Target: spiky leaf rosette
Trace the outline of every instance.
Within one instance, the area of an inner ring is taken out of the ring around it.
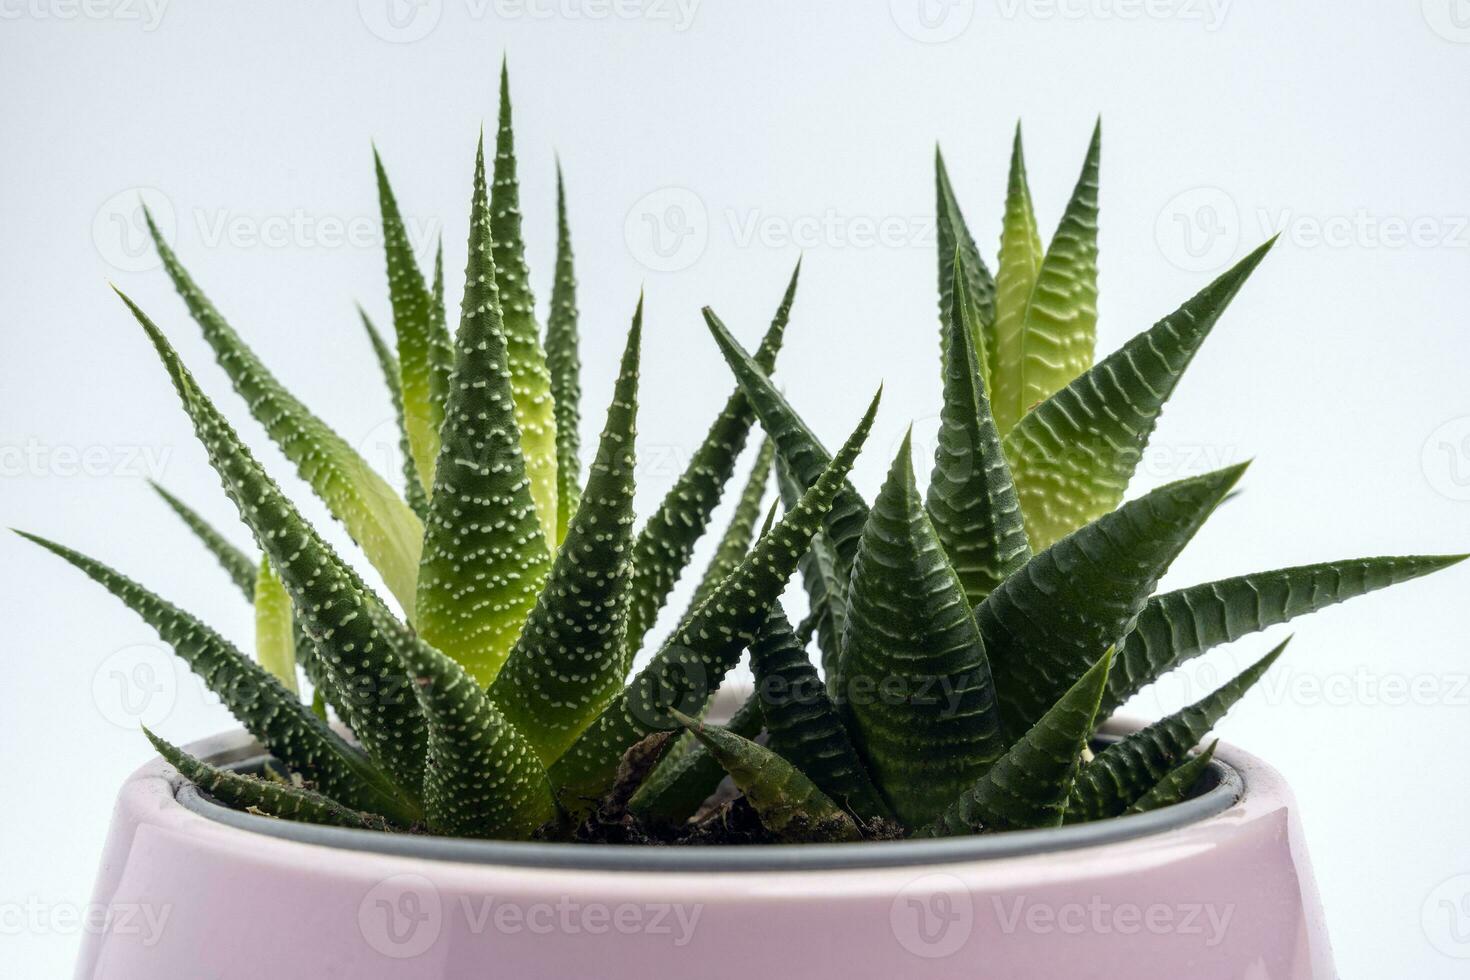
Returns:
[[[1084,527],[1039,554],[986,598],[975,611],[1001,699],[1003,726],[1011,737],[1028,729],[1089,666],[1094,653],[1124,639],[1165,571],[1243,472],[1243,464],[1165,485]]]
[[[516,414],[507,339],[501,313],[492,245],[482,140],[476,157],[468,260],[455,367],[452,374],[419,576],[417,629],[426,641],[470,670],[482,686],[493,681],[515,643],[551,568],[551,558],[533,500],[531,480],[526,472]]]
[[[852,736],[891,809],[906,826],[921,826],[931,821],[994,762],[1003,749],[996,695],[982,637],[959,579],[945,555],[916,488],[910,460],[910,437],[906,436],[869,516],[854,565],[842,659],[842,686],[835,699],[851,723]]]
[[[541,330],[536,321],[523,240],[508,74],[503,62],[500,83],[499,117],[491,205],[494,265],[501,301],[515,411],[526,472],[546,543],[553,543],[558,525],[557,433],[552,383],[541,341]]]
[[[258,422],[359,546],[410,618],[413,614],[414,590],[423,529],[418,517],[356,451],[280,384],[195,284],[145,210],[150,232],[167,272],[234,387]]]
[[[303,629],[312,637],[337,707],[371,758],[407,793],[416,796],[421,782],[425,743],[422,717],[407,690],[405,664],[379,626],[392,620],[384,606],[306,521],[263,470],[212,402],[205,396],[157,327],[131,300],[119,293],[154,345],[226,491],[282,579]]]
[[[1145,686],[1181,664],[1221,644],[1390,585],[1414,579],[1462,561],[1464,555],[1385,557],[1343,560],[1244,575],[1198,585],[1151,597],[1119,653],[1102,702],[1102,714],[1109,715]]]
[[[1067,822],[1080,822],[1118,815],[1145,793],[1185,756],[1257,682],[1285,650],[1289,640],[1281,643],[1265,656],[1211,694],[1171,715],[1140,730],[1109,746],[1084,768],[1072,792],[1067,814]]]
[[[926,506],[930,519],[971,605],[978,603],[1031,557],[1020,506],[986,394],[979,353],[971,342],[977,319],[962,272],[963,256],[956,256],[953,302],[947,327],[943,408]]]
[[[1088,670],[1073,685],[1006,753],[925,832],[931,836],[950,836],[990,831],[1054,827],[1062,823],[1084,748],[1093,729],[1098,705],[1112,658],[1111,650]]]
[[[996,276],[996,306],[992,348],[988,350],[990,390],[994,391],[1002,373],[1015,374],[1023,359],[1023,330],[1027,306],[1043,260],[1043,250],[1026,175],[1020,124],[1018,120],[1014,136]],[[1007,385],[1015,383],[1008,377]]]
[[[407,230],[380,156],[374,147],[374,161],[383,228],[386,265],[398,353],[401,395],[411,455],[422,491],[428,492],[433,486],[439,436],[452,361],[452,350],[442,319],[435,319],[434,300],[418,267]]]
[[[638,534],[634,548],[634,579],[623,655],[624,669],[629,669],[648,632],[691,557],[695,546],[706,530],[756,418],[743,392],[738,387],[729,397],[686,466]],[[799,261],[754,358],[767,370],[773,369],[788,324],[801,269]]]
[[[892,817],[889,808],[872,782],[823,683],[778,602],[749,650],[756,686],[769,737],[769,747],[798,768],[827,795],[854,814],[865,819]]]
[[[1170,315],[1137,336],[1035,408],[1005,435],[1004,447],[1018,491],[1032,548],[1040,549],[1118,506],[1168,396],[1215,323],[1275,240],[1271,240],[1254,251]]]
[[[674,824],[688,820],[715,791],[726,773],[717,761],[690,733],[684,732],[628,802],[629,811],[642,819]],[[761,698],[752,692],[721,727],[746,739],[754,739],[761,731],[764,722]]]
[[[406,419],[398,360],[364,310],[359,307],[358,312],[388,389],[398,431],[406,500],[421,521],[427,517],[427,493],[418,473]]]
[[[627,341],[606,422],[581,501],[545,585],[507,661],[491,689],[491,697],[509,721],[521,730],[544,765],[550,765],[614,698],[625,680],[620,657],[629,593],[636,460],[634,452],[643,307],[641,296]]]
[[[188,780],[229,806],[274,817],[308,823],[368,830],[386,831],[394,829],[382,816],[350,809],[319,793],[280,782],[244,775],[208,764],[192,756],[144,728],[144,732],[158,753]]]
[[[1092,366],[1097,315],[1097,234],[1100,121],[1094,131],[1075,189],[1035,277],[1020,320],[1019,330],[1000,351],[992,381],[992,401],[1000,431],[1007,432],[1035,405],[1043,401]]]
[[[433,832],[458,836],[525,840],[556,817],[556,808],[551,786],[531,744],[503,715],[470,673],[453,660],[416,638],[408,637],[406,656],[415,679],[414,690],[427,723],[428,735],[423,794],[427,822]]]
[[[964,256],[966,279],[976,306],[978,332],[971,334],[975,350],[986,350],[994,346],[992,333],[995,319],[996,285],[980,254],[958,204],[942,155],[936,146],[935,160],[937,212],[938,286],[940,299],[941,349],[948,343],[944,326],[952,305],[953,265],[956,252]]]
[[[230,542],[211,525],[197,512],[159,484],[150,481],[150,485],[195,535],[213,556],[247,600],[253,601],[258,564],[242,550]]]
[[[701,607],[681,625],[628,686],[550,770],[566,807],[581,810],[609,788],[623,751],[651,732],[672,727],[668,709],[698,712],[756,634],[845,479],[872,425],[878,402],[876,395],[859,425],[800,503],[755,544],[745,561],[723,580]]]
[[[559,161],[556,168],[557,188],[557,241],[554,278],[546,329],[545,350],[553,400],[556,431],[557,482],[557,522],[555,539],[558,544],[565,538],[568,525],[580,498],[580,365],[574,257],[567,218],[566,199],[562,170]]]
[[[1204,752],[1190,757],[1170,771],[1152,788],[1124,811],[1125,815],[1141,813],[1179,803],[1188,797],[1213,759],[1218,743],[1218,739],[1209,745]]]
[[[726,771],[757,813],[763,825],[782,843],[821,843],[858,841],[861,837],[857,825],[849,815],[790,762],[761,745],[716,726],[707,725],[679,712],[673,712],[673,717],[697,738]]]
[[[203,622],[108,566],[57,543],[23,532],[16,533],[58,555],[109,591],[146,622],[219,699],[245,728],[284,765],[309,777],[322,791],[352,806],[385,814],[400,822],[411,823],[418,817],[418,809],[357,751],[341,739],[303,705],[297,695]]]
[[[254,594],[254,602],[257,661],[274,676],[293,694],[298,692],[296,672],[295,645],[296,639],[289,596],[267,557],[262,556]]]

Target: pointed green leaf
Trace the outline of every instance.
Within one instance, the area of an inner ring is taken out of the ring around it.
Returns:
[[[1135,802],[1182,760],[1186,755],[1250,689],[1281,655],[1289,642],[1289,638],[1257,662],[1205,698],[1112,744],[1084,767],[1073,790],[1067,813],[1067,822],[1084,822],[1118,815]]]
[[[546,330],[545,348],[554,406],[558,484],[556,542],[560,543],[565,537],[568,524],[577,507],[580,494],[580,361],[574,259],[567,218],[565,192],[561,167],[557,164],[557,244],[555,271]]]
[[[273,570],[268,557],[262,556],[254,594],[257,662],[274,676],[293,694],[299,693],[296,673],[295,638],[292,609],[289,597],[279,578]]]
[[[856,841],[861,838],[857,825],[849,815],[791,763],[765,747],[721,728],[705,724],[675,711],[673,716],[704,745],[727,772],[756,812],[765,828],[782,843],[810,843]]]
[[[551,774],[565,807],[580,809],[603,794],[611,784],[623,751],[651,732],[670,727],[669,708],[698,712],[718,686],[758,631],[846,477],[872,424],[878,403],[876,396],[858,427],[798,506],[756,543],[745,560],[675,632],[621,694],[553,767]]]
[[[1164,572],[1244,471],[1243,464],[1166,485],[1078,530],[1038,555],[991,594],[975,611],[1000,696],[1004,729],[1012,734],[1027,730],[1088,667],[1094,654],[1124,640]]]
[[[495,276],[499,288],[517,422],[532,497],[548,546],[555,540],[558,517],[557,433],[552,383],[545,354],[541,345],[541,330],[536,321],[523,240],[508,75],[502,63],[499,116],[491,207]]]
[[[210,765],[188,754],[144,728],[144,733],[162,757],[183,776],[202,790],[229,806],[274,817],[315,824],[382,831],[393,829],[382,816],[350,809],[319,793],[280,782],[237,773]]]
[[[641,819],[673,824],[686,822],[715,791],[726,773],[717,760],[689,732],[683,732],[659,764],[634,794],[628,804],[629,811]],[[753,692],[723,725],[726,730],[748,739],[754,739],[764,726],[760,697]]]
[[[768,439],[763,439],[729,522],[704,573],[691,598],[684,619],[701,606],[722,580],[743,561],[756,535],[757,525],[761,518],[765,492],[769,481],[775,446]]]
[[[157,327],[130,299],[119,293],[154,345],[227,492],[279,574],[303,628],[315,642],[319,661],[345,720],[374,762],[408,793],[416,796],[421,781],[424,752],[423,720],[407,688],[405,666],[390,637],[379,629],[393,620],[377,598],[306,521],[263,470],[212,402],[205,396]]]
[[[1121,649],[1103,699],[1103,715],[1108,716],[1136,693],[1174,668],[1216,646],[1364,594],[1437,571],[1462,561],[1465,555],[1382,557],[1336,561],[1244,575],[1189,587],[1151,597]]]
[[[1113,655],[1110,649],[1073,684],[1008,751],[927,830],[929,836],[955,836],[982,832],[1054,827],[1062,823],[1081,759],[1081,755],[1093,729],[1099,701]]]
[[[990,390],[996,403],[996,425],[1003,436],[1020,417],[1008,415],[1002,420],[999,406],[1002,402],[1008,406],[1018,404],[1024,354],[1023,333],[1026,311],[1043,259],[1043,251],[1026,175],[1020,123],[1018,121],[1014,136],[996,278],[996,303],[994,344],[990,351]]]
[[[977,313],[972,345],[978,351],[993,348],[993,330],[995,321],[996,283],[980,255],[957,202],[942,155],[936,146],[935,160],[937,212],[938,286],[940,299],[941,343],[942,355],[947,341],[945,325],[952,305],[953,270],[956,254],[963,256],[965,273]]]
[[[1139,335],[1025,416],[1004,438],[1004,448],[1016,483],[1032,548],[1041,549],[1114,508],[1121,500],[1163,406],[1186,367],[1227,305],[1275,240],[1260,247],[1169,316]]]
[[[388,389],[399,434],[399,446],[401,451],[405,493],[405,499],[421,521],[427,516],[427,498],[425,489],[418,475],[405,416],[398,360],[364,310],[359,306],[358,312],[375,354]]]
[[[237,587],[248,600],[253,601],[257,571],[255,562],[243,551],[228,541],[200,515],[181,500],[158,484],[150,481],[150,485],[169,506],[185,523],[216,559]]]
[[[873,784],[821,680],[778,603],[750,649],[751,665],[769,736],[768,746],[811,779],[823,792],[852,813],[864,819],[891,818],[891,813]]]
[[[438,453],[438,434],[443,418],[448,376],[452,366],[449,338],[441,320],[436,324],[433,298],[418,267],[404,222],[379,154],[374,147],[374,159],[383,229],[386,265],[399,360],[401,395],[412,457],[421,487],[426,491],[433,487],[435,461]]]
[[[385,814],[400,822],[411,823],[418,817],[417,808],[359,753],[340,738],[275,678],[207,625],[108,566],[54,542],[23,532],[16,533],[67,561],[117,597],[155,631],[220,700],[245,729],[286,766],[308,777],[324,792],[352,806]]]
[[[491,248],[491,229],[482,144],[476,158],[468,261],[455,368],[452,375],[419,576],[417,629],[426,641],[471,671],[482,686],[491,683],[512,649],[551,569],[551,558],[534,505],[531,482],[525,468],[512,391],[513,382]]]
[[[556,558],[552,571],[506,664],[496,678],[490,695],[507,719],[523,732],[544,765],[551,765],[618,694],[626,677],[620,658],[629,594],[636,460],[634,451],[643,306],[641,296],[627,341],[606,422],[581,503]]]
[[[926,506],[936,532],[972,606],[980,601],[1031,557],[1019,503],[982,381],[979,355],[971,343],[975,315],[958,261],[954,270],[954,303],[949,319],[943,407]]]
[[[841,690],[841,645],[846,626],[849,575],[838,572],[838,558],[826,531],[818,531],[798,565],[809,604],[807,638],[815,630],[827,691],[834,695]],[[784,459],[777,456],[778,479],[784,505],[789,508],[800,498],[801,488]]]
[[[257,420],[366,555],[411,619],[413,613],[414,591],[423,527],[410,508],[355,450],[295,398],[273,376],[198,288],[148,216],[149,229],[166,270],[235,388]]]
[[[474,678],[460,664],[413,637],[406,653],[415,678],[414,688],[428,727],[427,758],[424,781],[424,802],[428,827],[437,834],[482,838],[527,839],[557,815],[550,783],[530,743],[508,722]]]
[[[695,546],[705,531],[754,424],[754,414],[744,394],[738,389],[731,394],[686,466],[638,534],[634,548],[634,577],[623,659],[625,669],[630,669],[647,633],[690,559]],[[800,272],[799,261],[755,357],[758,363],[770,370],[784,338]]]
[[[993,763],[1003,749],[999,710],[982,637],[958,577],[945,556],[913,480],[910,438],[906,436],[869,516],[854,565],[842,659],[842,686],[835,698],[851,724],[851,735],[888,803],[904,825],[921,826],[933,820]]]
[[[1151,789],[1125,810],[1123,814],[1136,814],[1176,804],[1189,797],[1200,778],[1210,765],[1218,745],[1217,739],[1203,752],[1189,758],[1162,777]]]

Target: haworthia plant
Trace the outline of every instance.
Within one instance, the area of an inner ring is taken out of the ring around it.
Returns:
[[[165,266],[238,394],[374,566],[402,609],[399,616],[302,515],[251,453],[152,320],[125,298],[167,371],[196,434],[259,550],[243,551],[167,491],[160,492],[257,611],[254,659],[199,620],[103,565],[48,540],[26,535],[106,587],[153,626],[273,757],[263,778],[198,759],[149,733],[157,751],[218,802],[270,816],[375,831],[560,841],[762,839],[786,844],[998,832],[1117,817],[1174,804],[1209,782],[1214,750],[1190,754],[1281,654],[1280,647],[1202,700],[1111,743],[1093,737],[1109,713],[1146,686],[1204,651],[1346,599],[1449,566],[1461,555],[1343,560],[1256,573],[1154,594],[1160,578],[1243,473],[1241,465],[1181,480],[1124,502],[1127,486],[1163,406],[1205,338],[1270,247],[1263,245],[1177,310],[1094,365],[1098,133],[1050,243],[1041,240],[1016,129],[995,277],[985,264],[943,160],[936,158],[943,411],[927,494],[920,495],[906,437],[871,505],[847,477],[875,419],[876,399],[849,439],[831,455],[771,377],[794,302],[795,273],[754,355],[706,308],[703,317],[734,376],[735,390],[652,516],[634,533],[635,436],[643,310],[639,301],[587,480],[581,480],[578,318],[565,189],[557,168],[556,259],[544,344],[528,283],[507,77],[503,76],[492,188],[481,146],[473,168],[468,262],[455,335],[446,324],[442,248],[426,282],[380,158],[377,162],[394,333],[391,343],[362,315],[405,450],[405,496],[281,385],[205,297],[154,228]],[[636,674],[631,666],[709,524],[757,420],[766,436],[688,608]],[[723,726],[700,718],[747,652],[758,688]],[[780,602],[799,566],[812,610],[794,630]],[[757,531],[774,462],[784,515]],[[345,738],[324,719],[327,705],[352,732]],[[825,678],[806,648],[815,634]]]

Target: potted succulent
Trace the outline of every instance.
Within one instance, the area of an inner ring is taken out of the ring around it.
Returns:
[[[798,287],[795,272],[754,355],[707,308],[703,314],[737,384],[687,468],[641,526],[632,512],[642,304],[640,298],[586,482],[580,480],[578,318],[564,196],[558,195],[558,250],[546,329],[537,324],[524,254],[508,87],[503,75],[494,170],[476,155],[466,276],[457,329],[448,328],[442,255],[429,278],[419,271],[381,161],[378,169],[395,346],[362,315],[402,428],[402,495],[272,376],[153,230],[166,270],[247,407],[351,536],[392,594],[381,598],[301,515],[261,467],[149,317],[127,297],[262,557],[240,552],[181,501],[160,490],[256,607],[254,660],[199,620],[119,573],[60,544],[27,534],[107,588],[154,627],[244,726],[184,749],[147,732],[160,756],[123,786],[96,891],[106,909],[149,908],[160,930],[90,929],[78,977],[1064,976],[1332,977],[1331,955],[1289,790],[1269,766],[1204,736],[1282,653],[1285,643],[1199,702],[1146,727],[1105,721],[1141,687],[1216,645],[1455,562],[1459,557],[1383,557],[1288,568],[1154,594],[1164,571],[1241,476],[1240,466],[1178,481],[1126,502],[1123,494],[1164,403],[1216,320],[1271,246],[1269,242],[1115,353],[1094,364],[1098,131],[1051,244],[1042,248],[1016,131],[997,272],[988,272],[937,159],[943,417],[927,493],[919,492],[907,437],[871,504],[846,479],[873,421],[879,399],[831,454],[770,380]],[[765,434],[730,521],[679,625],[635,672],[634,660],[706,528],[757,422]],[[793,624],[781,596],[799,571],[810,613]],[[747,695],[721,685],[746,654],[757,682]],[[763,508],[773,469],[780,505]]]

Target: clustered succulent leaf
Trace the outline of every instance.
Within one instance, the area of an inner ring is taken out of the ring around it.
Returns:
[[[1224,310],[1272,246],[1269,241],[1167,316],[1095,364],[1100,127],[1050,241],[1043,245],[1016,128],[995,272],[970,233],[943,158],[936,157],[942,418],[925,492],[906,436],[871,504],[847,479],[877,414],[878,397],[833,454],[771,379],[797,293],[799,264],[754,355],[708,307],[702,314],[736,384],[688,464],[641,527],[633,509],[644,305],[638,297],[600,438],[583,477],[578,299],[565,185],[556,167],[556,256],[543,331],[526,260],[508,78],[503,70],[493,163],[475,154],[464,289],[454,330],[446,317],[442,242],[428,278],[420,268],[383,160],[375,150],[393,342],[357,311],[385,380],[404,455],[402,494],[278,380],[206,297],[150,220],[163,265],[239,396],[379,574],[396,604],[390,606],[310,525],[255,458],[149,316],[123,296],[156,351],[259,555],[238,548],[169,490],[155,488],[255,608],[255,658],[140,584],[60,544],[26,534],[107,588],[158,632],[274,758],[265,776],[211,766],[149,732],[151,743],[181,774],[222,803],[281,818],[366,830],[512,839],[710,839],[711,826],[754,826],[771,843],[976,834],[1106,819],[1172,805],[1194,793],[1215,752],[1193,750],[1284,652],[1285,643],[1197,703],[1112,742],[1097,739],[1100,723],[1146,685],[1213,647],[1458,561],[1460,555],[1341,560],[1247,575],[1156,594],[1159,580],[1244,473],[1237,465],[1123,498],[1164,404]],[[765,434],[693,599],[635,673],[632,666],[708,527],[756,424]],[[757,685],[723,726],[704,720],[715,693],[746,655]],[[793,626],[782,597],[799,570],[809,614]],[[779,504],[765,509],[773,471]]]

